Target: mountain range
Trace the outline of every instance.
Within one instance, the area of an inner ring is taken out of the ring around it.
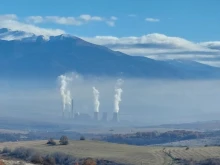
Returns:
[[[64,34],[64,35],[45,37],[32,34],[20,31],[14,31],[7,29],[0,29],[0,77],[16,77],[20,78],[24,77],[49,78],[55,78],[61,74],[68,72],[76,72],[83,75],[98,76],[115,76],[139,78],[172,79],[205,79],[209,78],[216,79],[220,78],[220,68],[209,66],[192,61],[178,60],[160,61],[138,56],[131,56],[120,52],[114,51],[106,47],[87,42],[77,37]]]

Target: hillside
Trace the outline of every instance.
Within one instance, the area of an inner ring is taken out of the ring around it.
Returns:
[[[105,47],[93,44],[76,37],[68,35],[52,36],[49,38],[45,38],[42,36],[37,36],[17,31],[14,32],[7,29],[0,29],[0,77],[23,77],[54,78],[66,72],[77,72],[83,75],[106,76],[120,76],[125,77],[148,78],[182,79],[207,78],[220,78],[220,69],[214,67],[198,64],[195,68],[195,63],[189,63],[182,61],[184,67],[180,67],[179,62],[175,61],[171,63],[166,61],[158,61],[144,57],[130,56],[120,52],[113,51]],[[17,39],[15,40],[7,40],[9,37]]]
[[[72,155],[78,158],[85,158],[90,157],[96,159],[103,159],[119,163],[126,164],[141,165],[139,164],[148,165],[160,165],[165,164],[163,165],[174,164],[184,164],[183,162],[187,163],[192,162],[195,164],[202,164],[201,161],[205,162],[209,159],[219,161],[220,155],[219,157],[220,147],[192,147],[188,148],[184,147],[146,147],[115,144],[101,142],[95,141],[71,141],[69,145],[65,146],[59,146],[61,145],[53,146],[49,146],[45,145],[46,141],[30,141],[28,142],[9,142],[0,144],[0,150],[6,146],[12,149],[18,147],[22,147],[31,148],[46,154],[51,154],[55,152],[60,152]]]

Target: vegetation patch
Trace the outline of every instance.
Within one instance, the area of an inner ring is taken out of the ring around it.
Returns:
[[[68,145],[69,143],[68,137],[67,136],[63,136],[61,137],[59,143],[60,141],[60,145]]]
[[[5,157],[10,158],[14,158],[26,161],[26,162],[30,162],[34,164],[53,165],[71,165],[75,164],[80,165],[122,165],[124,164],[119,164],[115,162],[104,160],[96,160],[91,158],[83,159],[79,159],[74,157],[74,156],[58,152],[52,154],[48,154],[44,155],[38,152],[33,149],[26,148],[22,147],[18,147],[13,150],[7,149],[9,148],[4,148],[2,152],[0,153]],[[5,165],[4,162],[0,161],[0,165]]]
[[[144,145],[161,144],[166,143],[179,141],[183,140],[187,140],[203,138],[207,135],[204,134],[206,133],[193,131],[179,130],[175,130],[173,131],[169,131],[161,133],[156,131],[150,132],[139,132],[132,134],[118,134],[108,135],[100,138],[100,140],[106,141],[109,142],[125,144],[134,145]]]
[[[47,143],[49,145],[56,145],[56,142],[51,138],[50,138]]]

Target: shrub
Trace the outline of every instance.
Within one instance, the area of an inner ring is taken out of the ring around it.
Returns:
[[[32,149],[27,149],[23,147],[18,147],[20,148],[16,148],[13,152],[12,150],[11,155],[17,158],[18,158],[25,160],[29,160],[27,159],[31,158],[32,155],[36,154],[34,150]]]
[[[30,161],[35,164],[43,164],[44,160],[40,154],[33,154],[35,155],[31,156],[31,160]]]
[[[96,165],[97,164],[96,161],[91,158],[87,158],[82,164],[83,165]]]
[[[46,165],[56,165],[56,163],[55,158],[49,155],[47,155],[44,159],[44,160],[43,164]]]
[[[80,140],[84,141],[82,140],[85,140],[85,138],[86,137],[82,136],[81,135]]]
[[[65,154],[60,152],[57,152],[52,155],[54,158],[57,164],[61,164],[65,159]]]
[[[51,145],[56,145],[56,143],[51,137],[46,144]]]
[[[10,154],[11,153],[11,149],[10,149],[6,147],[4,147],[2,151],[3,154],[7,154],[5,153]]]
[[[75,164],[78,160],[74,157],[73,156],[62,153],[55,153],[51,155],[45,155],[38,153],[34,150],[33,149],[29,149],[21,147],[17,148],[12,151],[10,149],[10,152],[9,156],[13,158],[17,158],[22,160],[31,162],[35,164],[52,165],[71,165]],[[5,153],[7,150],[7,154],[9,152],[8,149],[4,149]],[[21,165],[23,165],[22,162]],[[93,164],[92,164],[90,165],[95,165]],[[2,165],[1,163],[0,165]]]
[[[65,154],[60,152],[55,152],[57,153],[52,154],[52,156],[55,160],[56,164],[72,165],[75,163],[76,163],[76,158],[73,157],[73,156]]]
[[[68,145],[69,144],[68,137],[67,136],[63,136],[61,137],[59,143],[60,141],[60,145]]]

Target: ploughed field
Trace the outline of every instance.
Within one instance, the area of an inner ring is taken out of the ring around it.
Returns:
[[[188,149],[185,148],[187,147],[175,147],[165,148],[166,153],[170,153],[172,157],[179,159],[191,160],[191,159],[195,161],[199,161],[207,159],[217,158],[220,159],[220,147],[216,147],[218,146],[214,147],[192,147]]]
[[[0,150],[6,147],[13,149],[17,147],[21,147],[32,148],[42,153],[49,154],[49,153],[60,152],[71,155],[78,158],[87,158],[89,157],[99,159],[103,159],[125,164],[144,165],[161,165],[176,164],[175,159],[181,158],[182,159],[199,161],[211,158],[220,158],[220,147],[190,147],[187,150],[186,147],[156,147],[136,146],[117,144],[95,141],[70,141],[69,145],[64,146],[58,145],[54,146],[50,146],[46,145],[46,141],[28,141],[26,142],[12,142],[0,143]]]

